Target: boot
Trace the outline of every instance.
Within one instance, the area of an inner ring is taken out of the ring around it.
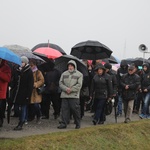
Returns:
[[[16,130],[22,130],[23,122],[19,122],[18,125],[13,129]]]
[[[4,118],[0,119],[0,127],[3,127],[3,119]]]

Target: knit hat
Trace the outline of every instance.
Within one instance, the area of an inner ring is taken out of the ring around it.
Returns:
[[[25,56],[22,56],[21,59],[22,63],[28,64],[29,63],[29,59]]]
[[[105,68],[110,70],[112,67],[113,66],[109,63],[105,63],[104,66]]]

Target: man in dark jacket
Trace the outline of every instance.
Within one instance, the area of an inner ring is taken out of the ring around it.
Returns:
[[[128,73],[122,76],[120,86],[121,84],[122,90],[122,94],[124,106],[125,119],[124,123],[127,123],[131,121],[131,117],[133,109],[134,100],[136,95],[136,93],[140,84],[140,77],[136,74],[135,73],[135,66],[132,66],[132,65],[128,67]]]
[[[28,63],[30,62],[26,56],[22,56],[21,58],[22,62],[22,66],[21,67],[17,69],[16,74],[15,76],[12,84],[16,87],[16,91],[14,93],[14,102],[18,105],[20,106],[20,114],[19,121],[18,125],[13,129],[15,130],[22,130],[22,127],[26,119],[27,115],[27,106],[30,102],[31,96],[33,89],[33,82],[34,84],[33,74],[31,69]]]
[[[120,83],[121,79],[122,76],[128,72],[128,65],[126,60],[122,60],[120,64],[120,68],[117,70],[117,74],[118,88],[118,109],[117,114],[118,116],[122,115],[122,92]]]
[[[7,65],[5,60],[0,59],[0,127],[4,126],[3,125],[3,119],[5,111],[6,97],[6,95],[8,87],[8,83],[10,82],[11,78],[11,70],[9,66]]]

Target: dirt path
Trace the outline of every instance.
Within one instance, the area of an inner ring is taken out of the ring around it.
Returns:
[[[2,128],[0,128],[0,138],[16,138],[28,136],[33,135],[44,134],[54,132],[62,132],[71,130],[75,130],[75,126],[73,122],[73,120],[72,119],[69,125],[68,125],[66,129],[57,129],[57,127],[59,124],[59,119],[55,120],[52,115],[50,115],[50,119],[42,119],[41,124],[36,124],[36,120],[31,121],[33,122],[28,122],[28,124],[23,126],[23,130],[19,131],[14,131],[13,128],[17,125],[18,121],[18,118],[15,118],[11,117],[11,119],[10,124],[7,124],[7,120],[5,118],[4,123],[4,124]],[[93,113],[87,112],[85,112],[85,116],[83,118],[81,122],[81,128],[83,128],[93,126],[92,119],[92,117]],[[108,116],[107,115],[106,121],[104,125],[107,124],[111,124],[115,123],[114,111],[112,114]],[[136,120],[140,120],[140,119],[137,114],[133,114],[132,116],[132,120],[134,121]],[[120,123],[124,121],[124,116],[120,116],[122,117],[118,117],[118,123]]]

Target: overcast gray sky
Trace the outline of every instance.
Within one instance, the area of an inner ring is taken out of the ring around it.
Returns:
[[[16,44],[24,46],[31,48],[40,43],[47,42],[48,38],[51,43],[57,44],[65,50],[68,55],[72,47],[79,42],[89,40],[96,40],[106,45],[113,51],[113,55],[119,58],[126,58],[130,57],[143,56],[141,52],[139,52],[138,47],[139,45],[144,43],[150,50],[150,0],[0,0],[0,16],[1,20],[0,31],[0,46],[12,44]],[[150,57],[150,55],[147,54],[146,57]]]

